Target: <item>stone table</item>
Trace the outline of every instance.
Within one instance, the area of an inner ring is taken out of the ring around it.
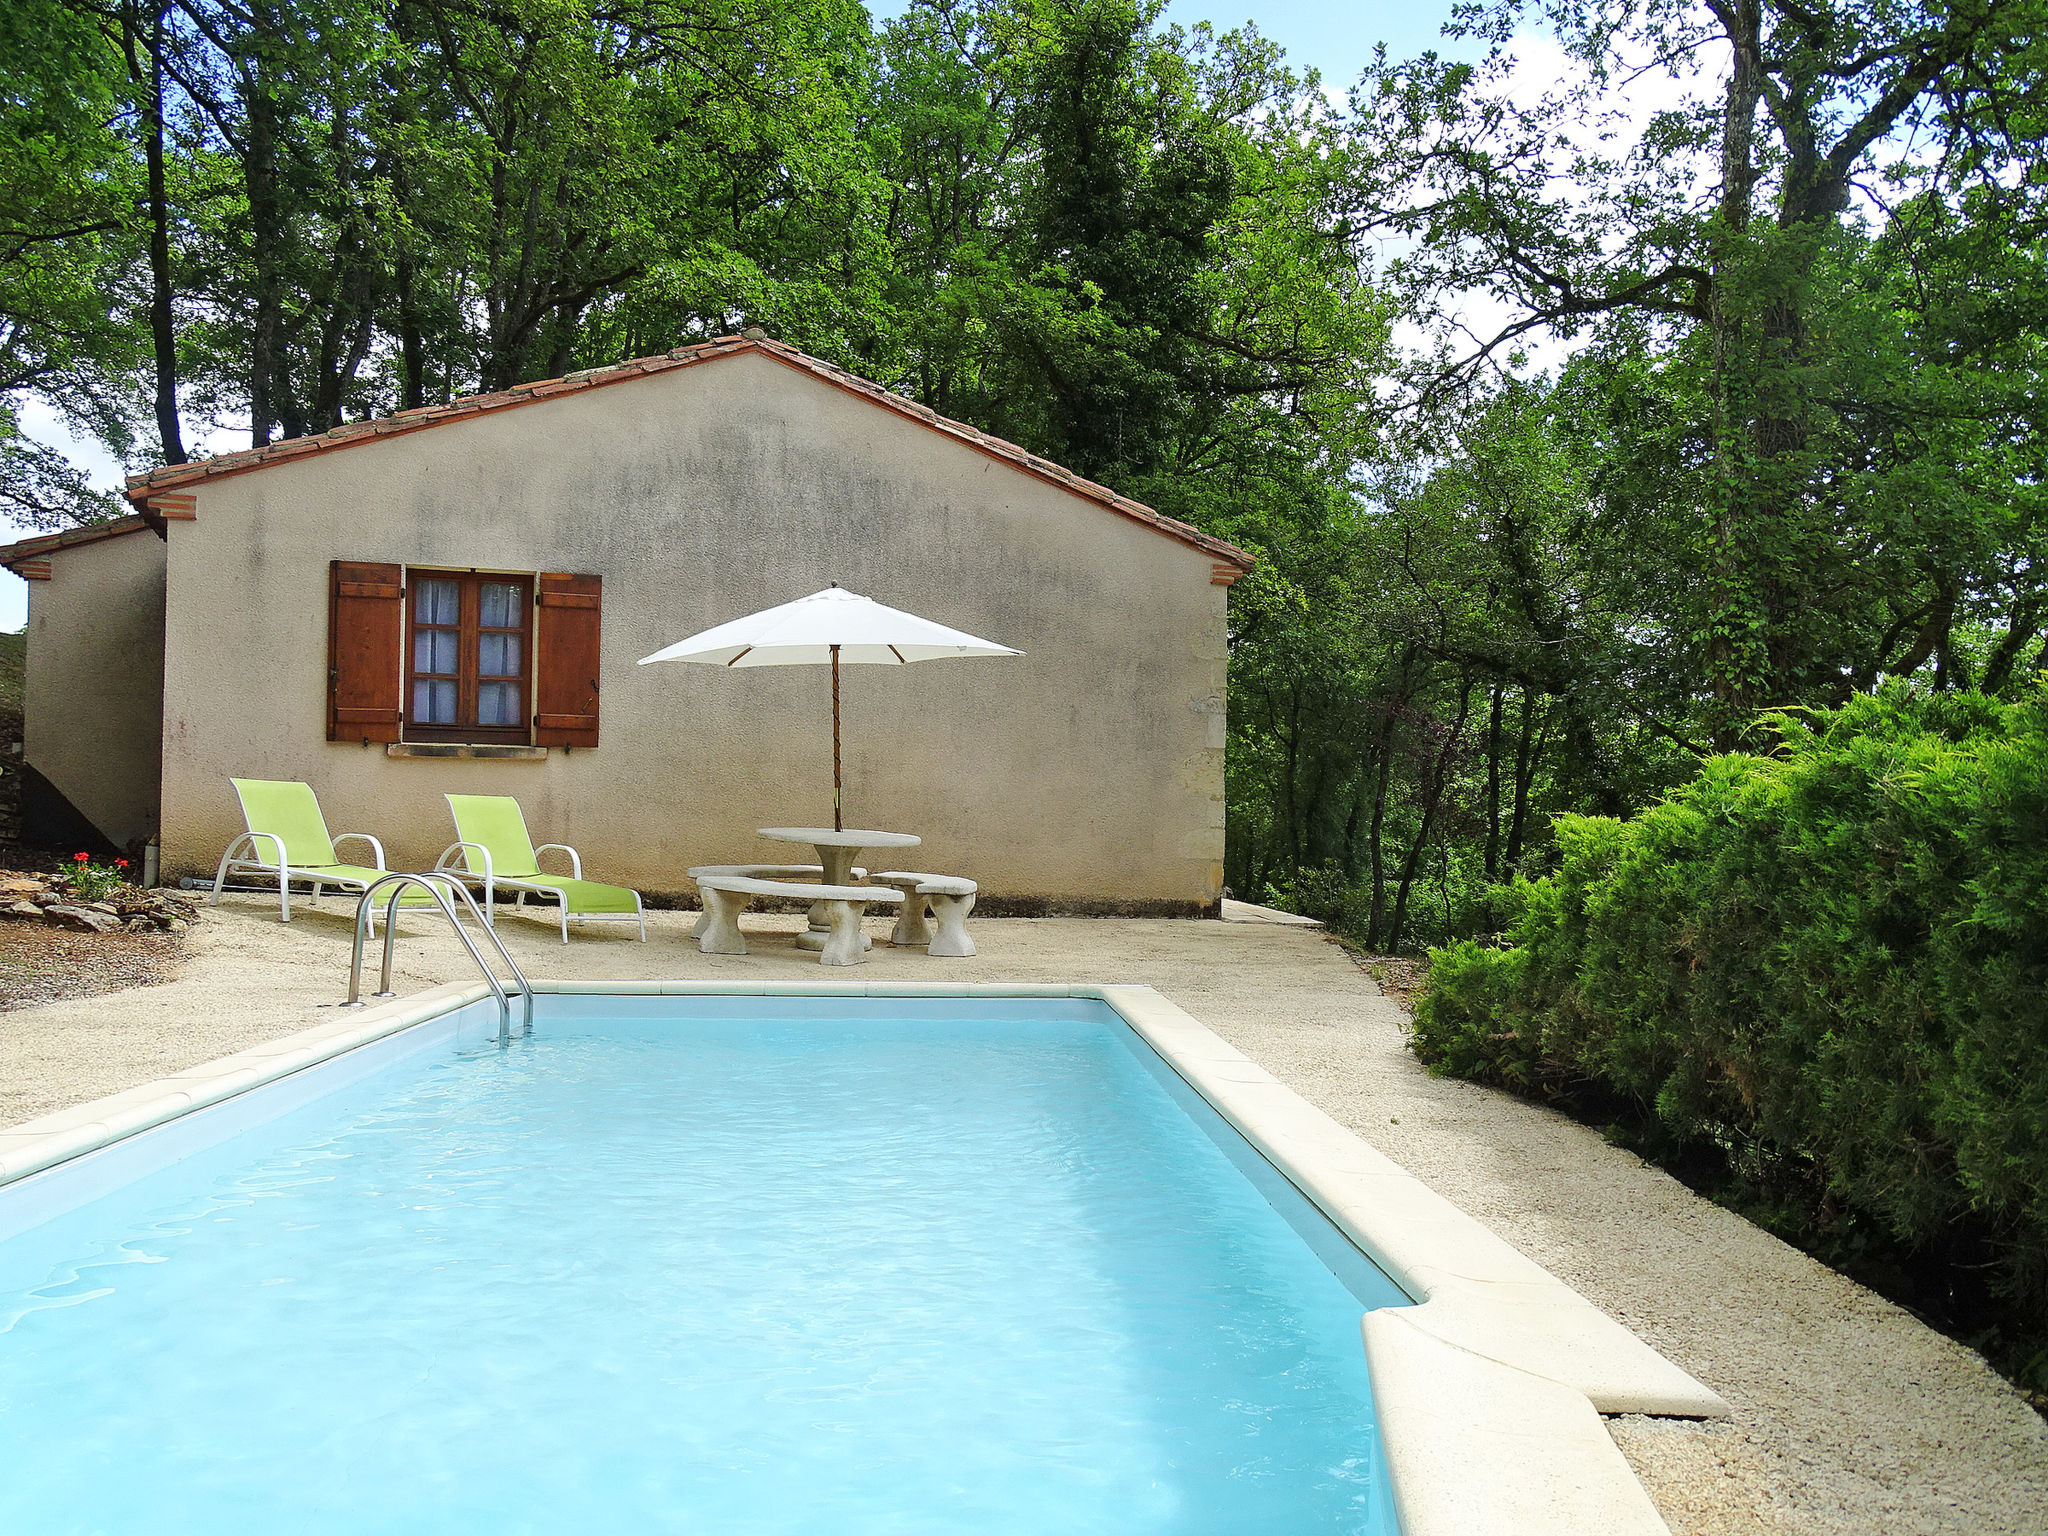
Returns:
[[[850,872],[864,849],[893,849],[915,847],[922,842],[917,835],[868,829],[838,829],[807,827],[770,827],[757,829],[757,835],[768,840],[811,845],[815,849],[822,869],[820,883],[829,886],[850,885]],[[827,904],[820,901],[810,906],[808,931],[797,936],[798,947],[822,951],[832,930]]]

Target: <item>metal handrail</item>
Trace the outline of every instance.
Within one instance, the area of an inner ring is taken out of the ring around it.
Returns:
[[[398,904],[408,883],[424,890],[448,918],[454,932],[483,975],[500,1007],[500,1044],[510,1043],[511,1007],[507,991],[469,935],[444,890],[459,895],[515,979],[523,999],[523,1032],[531,1034],[533,1018],[533,990],[527,978],[479,909],[471,892],[459,880],[445,873],[394,873],[371,883],[358,901],[348,996],[342,1007],[367,1006],[360,998],[360,982],[367,921],[375,894],[386,885],[393,887],[387,902],[384,950],[377,997],[395,996],[392,981]]]
[[[420,878],[444,884],[460,898],[517,983],[521,992],[523,1034],[532,1032],[534,993],[530,983],[502,940],[485,912],[480,910],[473,894],[459,877],[449,871],[424,873]],[[379,986],[390,989],[398,891],[388,901],[385,951]],[[504,1028],[509,1029],[509,1003],[500,988],[500,997]],[[479,964],[488,979],[494,978],[479,956]],[[466,937],[458,922],[458,936]],[[477,953],[473,944],[468,946],[475,957]]]

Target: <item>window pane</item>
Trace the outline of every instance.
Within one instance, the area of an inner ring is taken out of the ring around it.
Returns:
[[[520,703],[520,688],[517,683],[491,682],[480,684],[478,692],[478,724],[488,726],[517,726],[521,724]]]
[[[459,584],[454,580],[425,578],[415,578],[415,620],[421,624],[456,625],[459,621]]]
[[[484,633],[479,636],[479,674],[485,677],[518,677],[521,671],[522,636],[515,633]]]
[[[456,708],[457,690],[454,681],[414,681],[414,720],[423,724],[456,724]]]
[[[458,633],[452,630],[416,630],[414,670],[419,673],[447,674],[451,675],[457,673]]]
[[[511,584],[486,582],[481,584],[480,625],[487,628],[523,628],[523,614],[520,599],[522,587]]]

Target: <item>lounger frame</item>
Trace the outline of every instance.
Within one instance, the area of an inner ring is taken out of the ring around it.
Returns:
[[[216,877],[208,904],[218,905],[228,876],[236,872],[262,873],[277,878],[282,922],[291,922],[290,883],[295,880],[311,884],[310,899],[317,902],[325,885],[341,890],[366,891],[372,882],[286,863],[283,839],[274,833],[244,831],[229,844],[217,868]],[[386,855],[381,841],[372,834],[344,833],[328,835],[332,846],[351,839],[369,842],[374,852],[376,870],[386,873]],[[266,861],[257,855],[259,840],[275,845],[275,861]],[[370,932],[374,936],[374,911],[370,918]],[[237,858],[238,851],[245,849],[250,856]]]
[[[481,844],[459,840],[446,847],[435,864],[435,872],[452,874],[463,879],[480,882],[483,888],[486,923],[495,926],[496,893],[501,887],[513,893],[513,910],[521,910],[526,895],[550,895],[556,900],[563,944],[569,943],[569,922],[636,921],[640,939],[646,941],[644,903],[639,892],[626,887],[635,900],[634,912],[576,914],[570,911],[566,892],[560,886],[550,885],[544,873],[536,877],[510,877],[494,873],[490,850]],[[569,845],[546,844],[535,847],[536,862],[548,850],[567,852],[572,863],[571,879],[582,880],[580,854]]]

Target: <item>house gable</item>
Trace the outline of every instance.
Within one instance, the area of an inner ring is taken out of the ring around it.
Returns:
[[[966,445],[978,452],[1213,556],[1212,582],[1228,586],[1256,563],[1249,553],[969,425],[941,415],[882,386],[764,336],[750,333],[677,348],[666,354],[521,385],[497,393],[473,395],[254,449],[131,476],[126,493],[148,525],[160,527],[162,517],[190,516],[195,487],[226,477],[250,473],[282,463],[489,415],[551,399],[742,355],[760,355]],[[0,563],[42,552],[19,545],[0,550]]]

